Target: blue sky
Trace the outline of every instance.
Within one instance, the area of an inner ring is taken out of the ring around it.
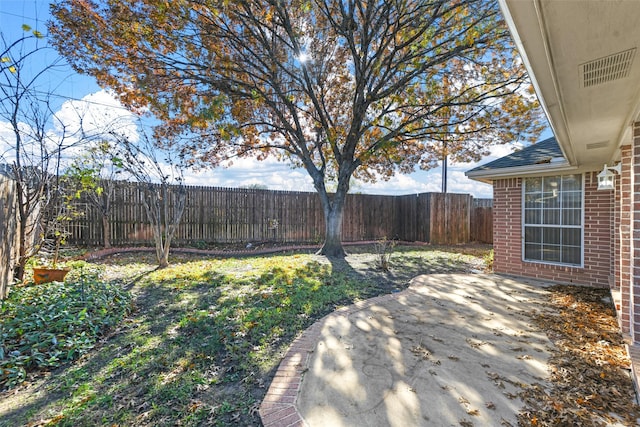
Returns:
[[[305,191],[314,191],[311,180],[303,169],[292,170],[287,164],[271,160],[260,162],[250,159],[242,159],[230,167],[196,172],[189,171],[186,175],[187,183],[193,185],[207,185],[227,187],[238,187],[259,184],[274,190]],[[117,103],[89,77],[78,74],[68,67],[64,70],[45,76],[45,83],[60,95],[57,99],[61,108],[65,100],[70,106],[85,98],[103,111],[106,108],[116,108]],[[49,0],[0,0],[0,31],[7,40],[14,40],[23,34],[22,25],[25,24],[46,34],[46,22],[49,18]],[[350,191],[371,194],[411,194],[425,192],[439,192],[441,188],[441,166],[428,171],[418,171],[409,175],[397,175],[390,180],[373,183],[356,183]],[[476,163],[449,164],[448,173],[448,191],[454,193],[469,193],[477,197],[492,197],[491,186],[470,180],[464,176],[464,172],[476,166]],[[515,147],[507,145],[493,148],[491,156],[482,159],[481,164],[512,152]],[[58,54],[52,49],[44,54],[43,61],[51,61]],[[542,135],[541,140],[552,135],[548,130]]]
[[[23,24],[29,25],[33,30],[37,30],[46,35],[46,23],[50,16],[48,0],[0,0],[0,30],[7,41],[15,40],[26,33],[21,29]],[[64,71],[53,73],[44,79],[58,92],[69,99],[80,99],[86,95],[100,90],[94,79],[74,72],[69,66]],[[43,54],[42,61],[47,64],[59,55],[54,49],[48,49]],[[60,104],[65,100],[61,99]]]

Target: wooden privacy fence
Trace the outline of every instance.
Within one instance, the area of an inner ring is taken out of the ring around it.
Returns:
[[[474,199],[473,209],[471,213],[471,233],[470,237],[472,241],[487,243],[493,243],[493,215],[492,211],[493,201],[492,199]]]
[[[14,181],[0,175],[0,199],[2,203],[0,206],[0,299],[6,298],[8,288],[8,284],[12,282],[13,278],[13,267],[16,259],[17,239],[17,216],[16,212],[17,204]]]
[[[186,207],[175,237],[176,244],[239,243],[273,241],[280,242],[321,243],[324,236],[324,217],[319,197],[316,193],[208,187],[187,187]],[[473,231],[474,200],[472,196],[463,194],[422,193],[417,195],[393,196],[350,194],[346,200],[342,231],[344,241],[364,241],[384,238],[437,243],[466,243],[478,236],[490,236],[491,230],[481,232]],[[142,188],[139,184],[122,182],[116,186],[112,212],[109,219],[111,243],[115,246],[147,244],[153,239],[142,201]],[[101,245],[103,241],[100,213],[88,203],[82,207],[86,214],[71,224],[71,235],[67,240],[71,243],[90,246]]]

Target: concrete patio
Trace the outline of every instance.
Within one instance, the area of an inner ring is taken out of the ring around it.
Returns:
[[[374,298],[336,311],[316,323],[294,342],[278,370],[260,409],[260,415],[265,426],[402,426],[517,425],[517,413],[524,405],[516,395],[526,385],[544,382],[548,374],[547,362],[552,344],[544,333],[533,325],[531,315],[545,309],[544,297],[548,283],[493,275],[446,274],[420,276],[414,279],[408,289],[400,293]]]

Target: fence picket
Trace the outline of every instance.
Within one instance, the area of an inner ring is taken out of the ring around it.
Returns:
[[[178,245],[212,243],[240,243],[274,241],[283,242],[318,243],[324,233],[324,217],[317,193],[247,189],[236,189],[198,186],[188,188],[187,203],[181,224],[173,241]],[[372,240],[386,238],[437,243],[460,243],[472,240],[490,242],[492,234],[490,201],[476,200],[468,195],[456,194],[423,193],[401,196],[350,194],[347,198],[343,223],[343,241]],[[153,239],[142,203],[143,188],[138,184],[121,182],[116,184],[111,223],[111,241],[114,246],[147,244]],[[71,243],[88,246],[100,244],[103,240],[100,213],[88,204],[85,216],[76,220],[71,228],[72,234],[67,240]]]

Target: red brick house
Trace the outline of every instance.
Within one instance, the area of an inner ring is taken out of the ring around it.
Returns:
[[[555,138],[550,138],[515,153],[469,171],[467,176],[494,183],[494,271],[561,282],[604,287],[610,285],[613,250],[611,228],[613,224],[612,191],[597,191],[597,174],[601,171],[580,171],[570,166],[565,159]],[[507,176],[515,172],[515,177]]]
[[[607,286],[612,289],[622,330],[631,345],[632,354],[640,353],[640,58],[637,51],[640,44],[640,2],[636,0],[601,1],[499,0],[505,17],[549,121],[555,137],[467,172],[469,178],[492,183],[494,191],[494,243],[496,272],[592,286]],[[599,174],[607,185],[599,189]]]

